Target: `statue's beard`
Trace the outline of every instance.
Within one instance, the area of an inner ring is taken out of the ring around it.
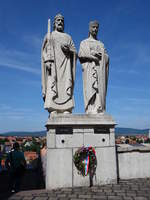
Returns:
[[[62,25],[58,25],[60,26],[57,26],[56,30],[60,32],[63,32],[64,30],[63,26]]]

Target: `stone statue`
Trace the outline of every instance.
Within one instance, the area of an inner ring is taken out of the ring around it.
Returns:
[[[84,97],[85,111],[87,114],[91,114],[104,113],[105,111],[106,98],[107,86],[108,78],[109,62],[109,58],[104,47],[104,44],[100,41],[97,40],[97,36],[99,25],[100,24],[96,21],[91,21],[89,25],[89,37],[81,42],[80,45],[79,55],[79,59],[82,65],[83,73],[83,83]]]
[[[76,50],[72,38],[68,34],[64,33],[64,18],[61,14],[55,15],[53,26],[53,30],[54,31],[50,32],[50,19],[48,25],[48,32],[45,37],[43,42],[41,59],[42,65],[42,93],[44,101],[44,108],[48,110],[50,114],[63,113],[71,113],[74,106],[74,101],[73,92],[75,75],[76,55]]]

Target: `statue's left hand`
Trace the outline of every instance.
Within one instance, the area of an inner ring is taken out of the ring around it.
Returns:
[[[101,59],[101,53],[94,50],[93,51],[92,49],[91,54],[99,59]]]
[[[63,44],[62,46],[61,44],[61,47],[64,53],[69,54],[70,53],[70,49],[68,45],[67,44]]]

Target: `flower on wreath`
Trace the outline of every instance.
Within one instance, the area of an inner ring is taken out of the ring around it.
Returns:
[[[77,150],[74,155],[73,158],[74,163],[78,171],[78,173],[82,175],[83,176],[87,176],[88,174],[93,177],[95,174],[96,173],[97,161],[95,149],[91,146],[89,147],[85,147],[83,146]]]

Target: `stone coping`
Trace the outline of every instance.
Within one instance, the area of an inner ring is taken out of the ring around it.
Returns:
[[[112,126],[116,125],[116,123],[110,115],[106,114],[58,114],[56,115],[52,115],[48,120],[46,126],[53,125],[53,126],[57,125],[61,126],[74,126],[85,125],[92,126],[90,125],[100,126],[107,125]]]
[[[140,153],[145,152],[150,152],[150,144],[142,144],[136,145],[124,144],[120,144],[118,145],[117,146],[117,152],[120,153],[135,152],[142,152]]]

